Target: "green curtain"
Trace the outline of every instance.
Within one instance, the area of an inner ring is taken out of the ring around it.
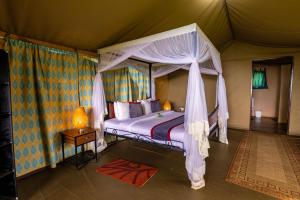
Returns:
[[[6,41],[5,48],[9,56],[11,86],[12,116],[15,147],[16,169],[18,177],[32,171],[48,165],[55,167],[57,162],[61,160],[61,144],[59,131],[70,128],[72,128],[72,113],[79,105],[79,93],[82,105],[90,105],[91,91],[85,93],[84,90],[90,90],[92,82],[91,82],[94,72],[86,72],[94,67],[84,61],[73,52],[68,52],[16,40],[10,39]],[[74,147],[67,145],[65,153],[69,156],[74,154]]]
[[[139,99],[144,99],[148,97],[149,83],[149,78],[146,74],[139,71],[133,67],[129,66],[128,68],[124,68],[115,70],[108,71],[103,73],[103,84],[106,96],[106,100],[111,101],[123,101],[121,102],[131,101]]]
[[[258,70],[254,69],[253,71],[252,88],[255,89],[266,89],[268,88],[267,81],[266,72],[265,68],[264,70]]]

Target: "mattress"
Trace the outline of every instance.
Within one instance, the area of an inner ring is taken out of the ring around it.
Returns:
[[[107,120],[104,123],[104,130],[108,133],[126,137],[133,138],[141,140],[148,142],[152,142],[156,143],[169,145],[184,149],[184,135],[185,133],[184,124],[179,125],[172,129],[170,133],[170,141],[155,140],[151,138],[151,129],[156,125],[165,122],[183,115],[184,114],[180,112],[170,111],[159,111],[161,112],[152,113],[135,118],[131,118],[126,120],[117,120],[116,118]],[[211,129],[216,125],[214,125],[209,128]]]

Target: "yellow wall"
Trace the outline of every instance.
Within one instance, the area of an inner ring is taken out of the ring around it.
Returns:
[[[157,99],[160,99],[160,102],[163,103],[167,100],[168,100],[169,84],[168,80],[168,76],[162,76],[164,77],[160,77],[156,79],[155,80],[155,91],[156,95],[155,93]]]
[[[185,107],[188,76],[188,71],[184,70],[178,70],[166,76],[156,79],[156,98],[160,99],[162,103],[167,99],[170,101],[174,109],[176,109],[179,107]],[[216,90],[216,76],[214,76],[202,75],[203,78],[205,86],[206,99],[207,103],[208,111],[212,111],[213,110],[215,106]]]
[[[240,129],[249,129],[250,119],[250,109],[251,87],[251,77],[252,69],[251,64],[252,64],[250,60],[239,60],[237,61],[229,61],[223,62],[223,73],[225,81],[227,92],[228,107],[229,113],[228,127]]]
[[[281,75],[280,82],[281,80],[280,88],[280,92],[278,116],[278,122],[281,123],[286,123],[288,120],[288,102],[289,98],[290,80],[290,72],[291,66],[289,65],[282,65],[281,68]]]
[[[289,134],[294,135],[300,135],[300,94],[300,48],[274,48],[257,46],[235,41],[221,53],[222,58],[222,62],[227,89],[229,109],[229,113],[230,117],[228,123],[229,127],[245,129],[249,130],[250,112],[250,104],[251,84],[252,60],[276,58],[284,56],[294,56],[294,67],[293,88],[290,119]]]
[[[275,66],[263,66],[266,70],[266,75],[267,79],[268,89],[254,89],[253,92],[254,106],[254,110],[260,111],[262,112],[262,116],[265,117],[277,118],[278,116],[280,88],[280,81],[281,69],[279,65]],[[261,67],[257,67],[258,70]]]

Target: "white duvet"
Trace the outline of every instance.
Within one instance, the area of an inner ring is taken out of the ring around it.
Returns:
[[[135,118],[132,118],[124,120],[110,119],[105,121],[104,124],[105,131],[110,133],[114,133],[121,136],[124,135],[128,137],[137,137],[134,133],[146,136],[141,138],[142,139],[150,141],[151,136],[151,129],[156,125],[183,115],[184,113],[177,112],[171,111],[160,111],[160,112],[152,113]],[[185,131],[184,130],[184,125],[182,124],[172,129],[170,133],[170,137],[173,145],[178,147],[183,148],[183,139]],[[167,143],[172,143],[169,141],[151,140],[153,143],[153,141],[164,144]],[[160,113],[160,117],[159,114]]]
[[[184,127],[184,123],[172,129],[170,133],[170,138],[172,142],[168,141],[153,140],[148,138],[151,138],[151,129],[156,125],[170,120],[178,117],[185,114],[181,112],[169,111],[160,111],[160,112],[152,113],[135,118],[132,118],[124,120],[117,120],[116,118],[107,120],[104,123],[104,127],[105,131],[109,133],[113,133],[121,136],[125,136],[134,138],[137,136],[133,133],[146,136],[147,137],[140,138],[146,140],[153,142],[164,144],[168,143],[172,143],[172,145],[176,146],[183,149],[183,141],[185,132]]]

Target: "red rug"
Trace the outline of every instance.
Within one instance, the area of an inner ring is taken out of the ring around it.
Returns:
[[[96,169],[96,173],[97,172],[104,175],[110,176],[123,182],[135,185],[139,187],[142,187],[151,177],[157,173],[158,169],[147,165],[133,162],[121,159],[120,159],[107,164],[102,166]]]

